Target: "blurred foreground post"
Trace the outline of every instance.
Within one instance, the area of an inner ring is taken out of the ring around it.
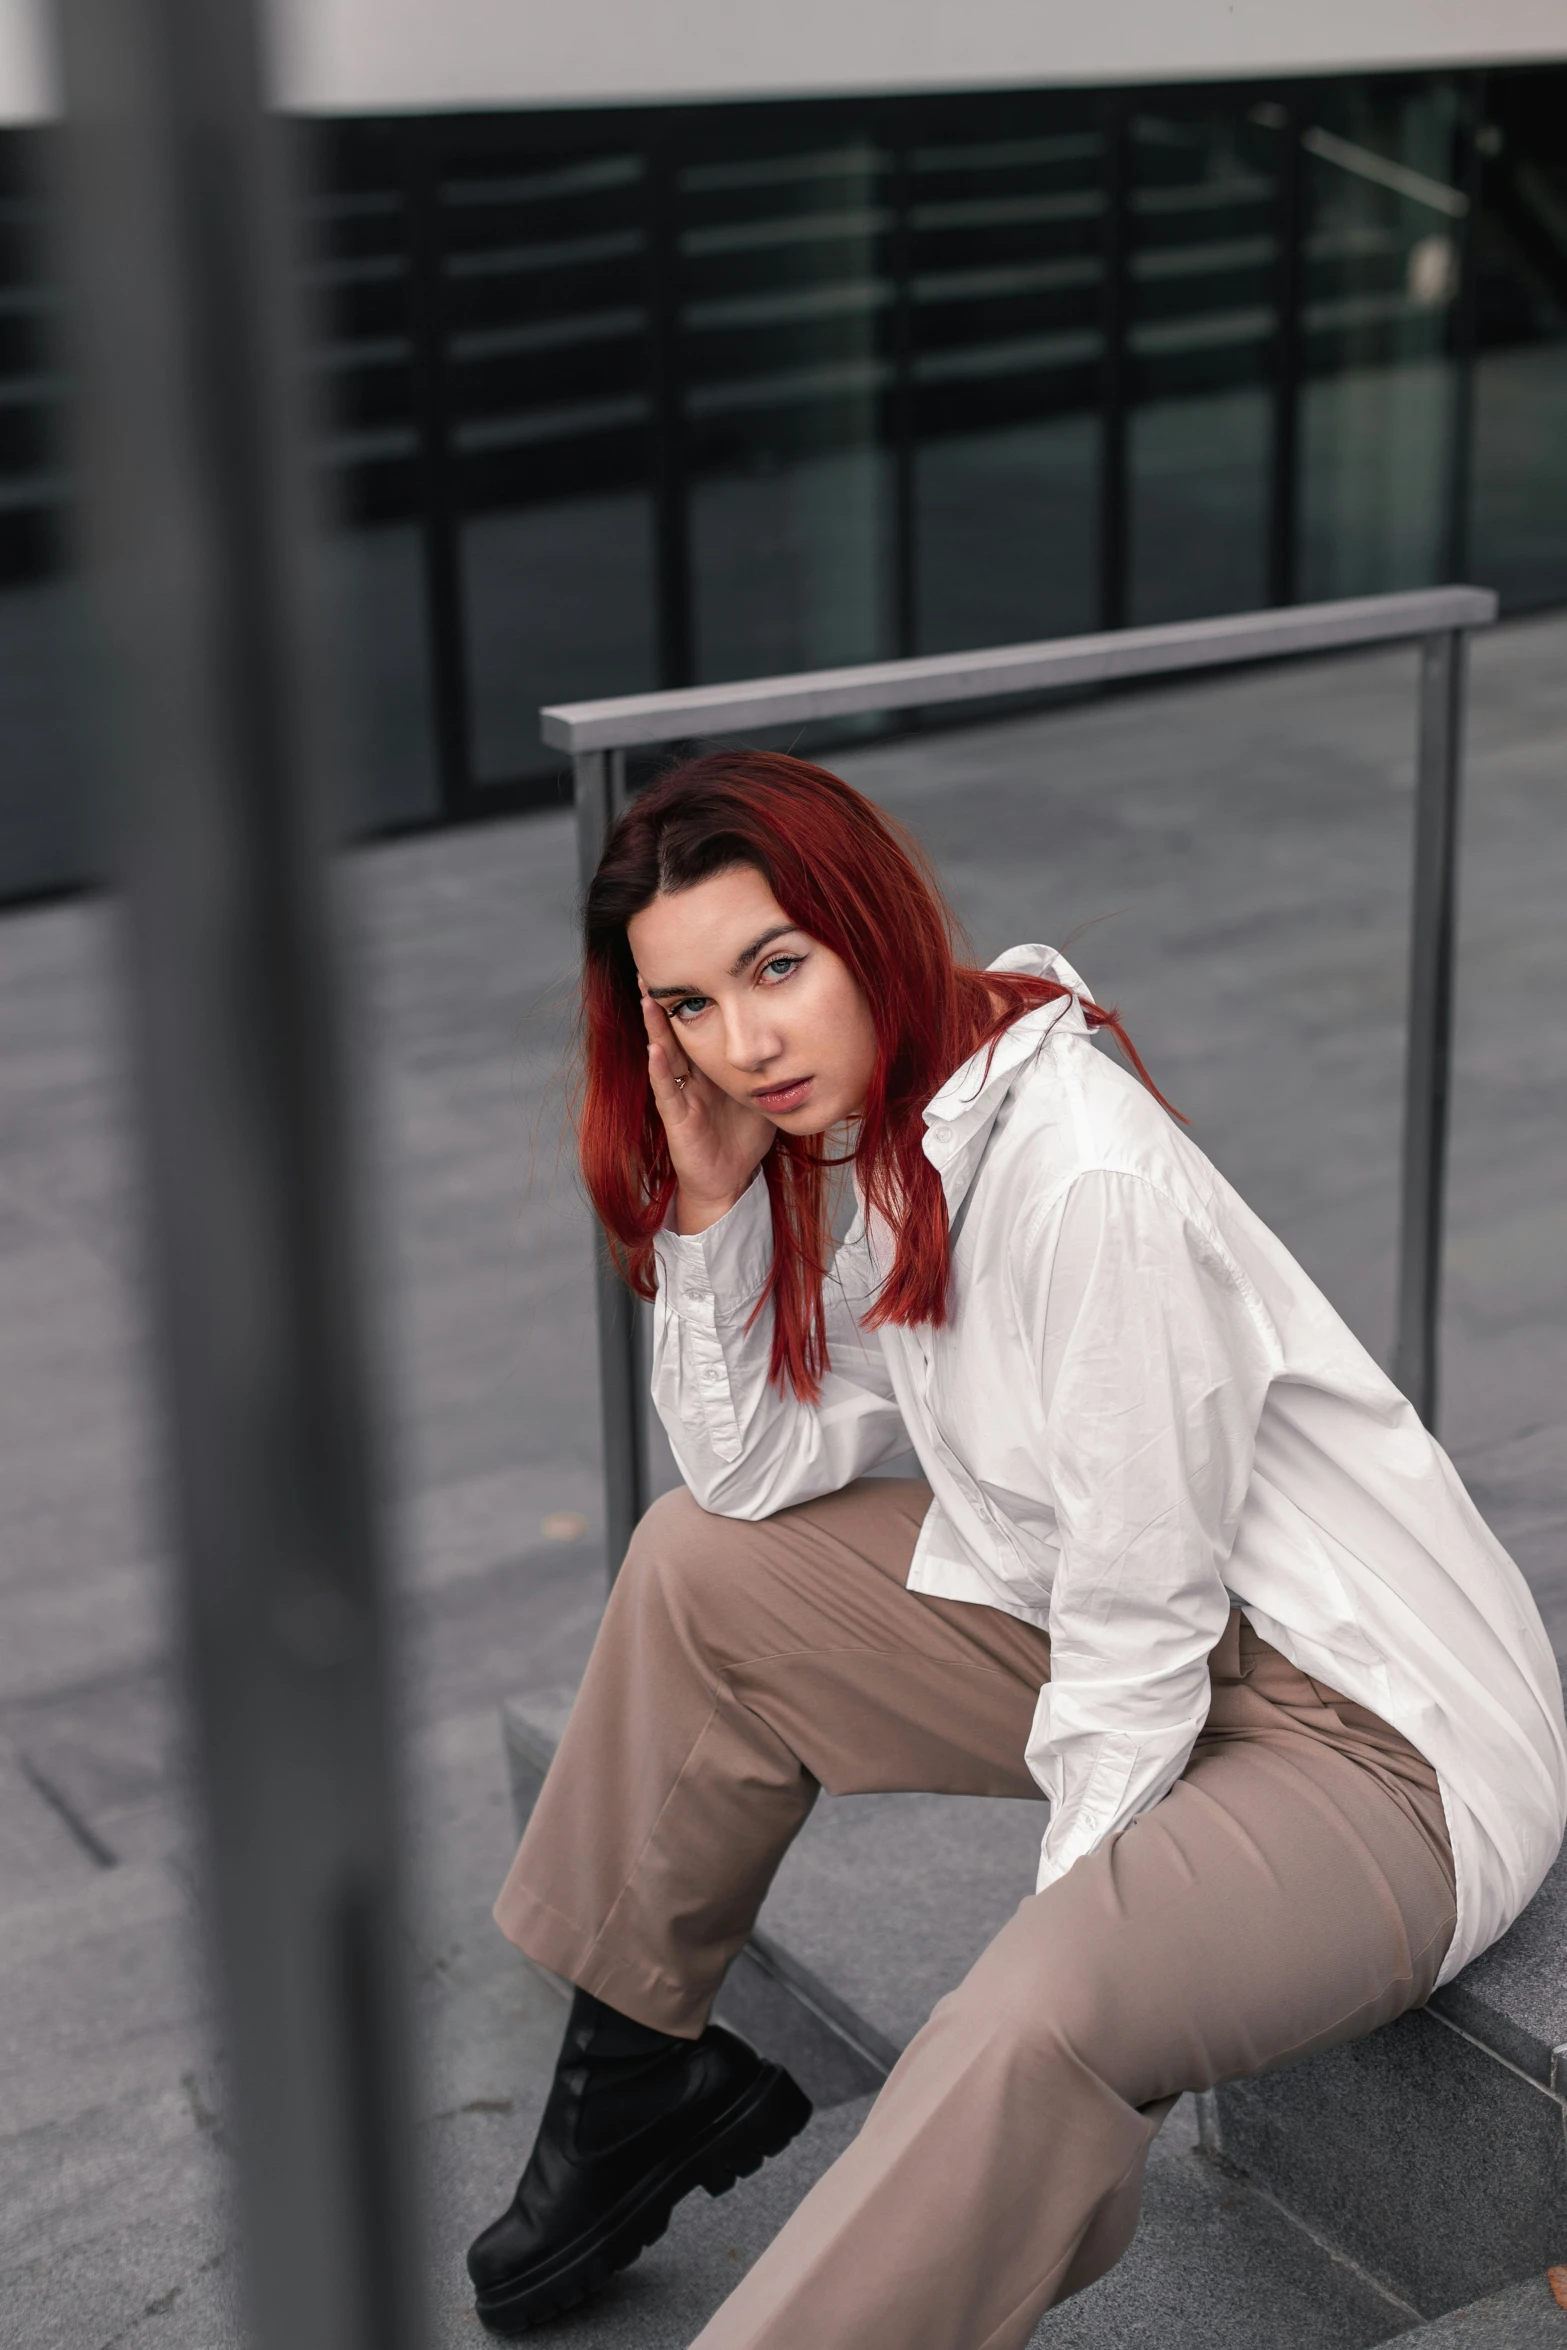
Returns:
[[[253,2326],[263,2350],[410,2350],[424,2338],[405,2051],[396,1818],[341,1052],[330,945],[313,665],[320,657],[295,396],[297,380],[275,128],[266,120],[255,0],[56,0],[67,114],[68,205],[87,531],[106,659],[100,724],[123,842],[130,971],[184,1620],[202,1772],[213,1930],[241,2156],[240,2192]]]

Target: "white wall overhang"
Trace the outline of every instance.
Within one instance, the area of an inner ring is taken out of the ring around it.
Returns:
[[[1313,0],[1044,0],[712,0],[423,0],[274,0],[275,86],[285,107],[331,113],[572,106],[944,89],[1172,81],[1519,61],[1567,56],[1567,6],[1552,0]],[[44,0],[0,0],[0,120],[31,120],[52,111]]]

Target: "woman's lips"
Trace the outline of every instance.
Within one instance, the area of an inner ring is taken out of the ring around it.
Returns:
[[[807,1076],[780,1086],[754,1092],[751,1097],[754,1104],[765,1112],[776,1114],[790,1111],[800,1106],[808,1095],[814,1081],[812,1077]]]

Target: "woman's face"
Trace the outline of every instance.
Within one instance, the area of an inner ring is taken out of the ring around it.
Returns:
[[[678,1046],[713,1085],[791,1134],[815,1135],[859,1114],[875,1063],[875,1039],[868,1005],[842,959],[791,922],[758,869],[740,865],[675,894],[657,896],[628,923],[628,938],[643,989],[669,1018]]]

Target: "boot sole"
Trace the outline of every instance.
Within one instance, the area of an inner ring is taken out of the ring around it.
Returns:
[[[812,2116],[812,2104],[786,2071],[770,2064],[740,2099],[717,2120],[707,2141],[659,2169],[593,2230],[543,2267],[504,2288],[479,2295],[475,2304],[480,2320],[493,2332],[515,2336],[578,2305],[665,2234],[676,2204],[699,2186],[716,2199],[790,2143]]]

